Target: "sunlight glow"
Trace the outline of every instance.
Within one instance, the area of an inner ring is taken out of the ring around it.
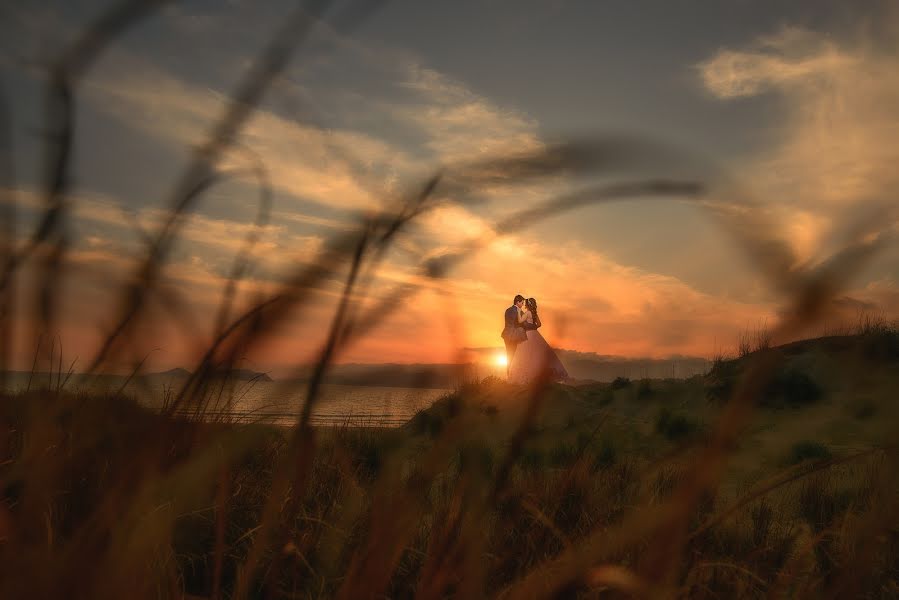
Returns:
[[[496,365],[503,367],[507,366],[507,356],[503,353],[497,353],[495,356],[495,361]]]

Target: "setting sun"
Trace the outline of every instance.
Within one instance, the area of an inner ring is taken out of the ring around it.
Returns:
[[[505,367],[508,363],[506,354],[501,353],[497,353],[495,357],[494,361],[497,366]]]

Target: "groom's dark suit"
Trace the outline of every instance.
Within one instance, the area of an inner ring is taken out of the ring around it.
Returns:
[[[505,319],[505,323],[503,331],[501,335],[505,343],[507,358],[507,368],[511,364],[514,353],[519,342],[509,341],[509,334],[516,328],[522,328],[522,324],[518,323],[518,309],[514,304],[506,310],[504,315]]]

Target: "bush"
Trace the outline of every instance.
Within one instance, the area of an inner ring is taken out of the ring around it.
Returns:
[[[617,377],[611,384],[611,389],[614,390],[623,389],[629,387],[631,383],[630,379],[625,377]]]
[[[750,509],[750,515],[752,538],[754,546],[759,547],[764,547],[769,537],[774,519],[774,512],[771,506],[765,499]]]
[[[414,415],[411,421],[411,428],[414,433],[421,435],[425,434],[435,438],[442,430],[444,425],[443,419],[438,415],[434,414],[428,409],[423,409]]]
[[[599,407],[604,407],[612,403],[615,398],[613,390],[608,388],[599,389],[590,391],[588,395],[589,400],[597,403]]]
[[[389,444],[387,439],[378,432],[365,429],[346,429],[340,433],[339,439],[350,453],[352,463],[357,474],[362,480],[372,481],[377,478],[384,463],[385,454],[389,451]]]
[[[459,448],[457,455],[457,460],[461,471],[472,471],[483,475],[488,476],[493,472],[494,464],[494,457],[491,448],[485,444],[481,443],[470,443]]]
[[[571,445],[566,443],[561,443],[552,449],[549,456],[549,462],[551,466],[557,467],[561,467],[569,465],[572,463],[577,455],[577,449]]]
[[[522,452],[518,462],[525,469],[535,470],[543,467],[544,463],[544,455],[538,448],[530,447],[526,447]]]
[[[877,406],[871,399],[864,399],[854,403],[851,408],[852,415],[857,419],[867,419],[874,415],[877,411]]]
[[[614,465],[617,460],[617,449],[613,443],[608,438],[604,438],[601,443],[599,450],[596,453],[592,464],[595,470],[606,469]]]
[[[899,331],[890,326],[886,326],[882,329],[876,330],[863,334],[862,341],[862,346],[864,355],[867,359],[876,360],[887,360],[899,358]]]
[[[656,422],[656,432],[661,434],[668,439],[673,441],[693,435],[699,430],[699,424],[682,414],[673,413],[668,407],[663,407],[659,413]]]
[[[832,455],[829,449],[825,446],[819,443],[805,440],[795,443],[792,447],[787,464],[796,464],[810,460],[817,461],[830,459]]]
[[[661,501],[669,497],[684,477],[684,472],[676,468],[670,467],[664,467],[656,476],[652,482],[651,492],[653,496],[657,501]]]
[[[487,388],[505,386],[506,384],[505,380],[495,375],[488,375],[481,380],[479,384],[481,388]]]
[[[760,405],[773,408],[781,408],[787,406],[798,407],[816,403],[824,396],[823,389],[808,375],[804,372],[794,368],[789,368],[779,372],[767,385],[759,401]]]
[[[637,399],[644,400],[651,397],[653,395],[653,391],[651,383],[649,379],[644,379],[639,382],[637,390]]]
[[[849,495],[834,490],[830,478],[825,475],[819,475],[808,480],[800,490],[798,500],[799,516],[808,523],[815,532],[820,532],[832,525],[835,519],[848,509],[850,500]]]
[[[721,403],[728,401],[732,394],[738,378],[740,374],[740,367],[737,361],[720,359],[716,359],[712,367],[709,372],[704,378],[706,398],[710,401]]]

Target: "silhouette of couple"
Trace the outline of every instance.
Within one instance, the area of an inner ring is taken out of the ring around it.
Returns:
[[[541,378],[547,378],[551,380],[568,379],[568,373],[555,353],[538,330],[542,325],[537,311],[537,301],[533,298],[526,299],[520,294],[515,296],[513,303],[505,312],[505,325],[501,335],[505,343],[507,360],[507,379],[510,383],[521,384],[529,384]]]

